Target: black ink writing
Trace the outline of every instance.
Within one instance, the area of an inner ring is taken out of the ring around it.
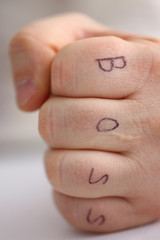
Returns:
[[[103,184],[105,184],[108,180],[109,176],[106,174],[101,177],[97,180],[92,180],[93,172],[94,172],[94,168],[92,168],[89,176],[89,183],[91,184],[95,184],[99,182],[103,179]]]
[[[118,57],[112,57],[108,58],[96,59],[96,60],[98,63],[99,68],[104,71],[107,72],[111,72],[114,68],[123,69],[127,64],[127,63],[124,56],[120,56]]]
[[[87,215],[87,219],[86,217],[88,223],[91,224],[93,224],[97,222],[98,227],[99,226],[105,223],[105,219],[106,220],[104,215],[100,215],[100,216],[92,220],[91,221],[92,208],[90,208]]]
[[[117,128],[118,128],[119,124],[117,120],[110,118],[105,118],[107,117],[103,118],[98,122],[98,123],[96,127],[97,131],[100,132],[106,132],[111,131]],[[110,127],[109,126],[108,127],[109,123],[113,123],[114,125]]]

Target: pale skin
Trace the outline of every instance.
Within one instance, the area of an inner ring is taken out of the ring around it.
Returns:
[[[94,232],[112,232],[137,226],[158,220],[160,216],[160,114],[159,106],[160,100],[160,40],[134,35],[117,32],[110,30],[84,15],[77,13],[71,13],[58,16],[31,24],[19,32],[12,40],[10,46],[10,54],[13,70],[14,80],[17,92],[17,103],[21,110],[32,111],[40,108],[39,121],[39,132],[50,148],[45,155],[45,163],[48,179],[54,187],[54,199],[58,209],[67,221],[79,229]]]

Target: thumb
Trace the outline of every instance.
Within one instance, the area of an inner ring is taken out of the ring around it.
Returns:
[[[70,14],[66,14],[60,15],[33,23],[20,31],[15,35],[11,41],[9,50],[11,62],[12,67],[16,93],[16,98],[18,106],[23,110],[28,111],[32,111],[38,109],[48,97],[50,93],[50,70],[51,64],[56,54],[61,48],[70,43],[77,40],[89,37],[96,36],[107,31],[107,28],[99,24],[88,17],[82,14],[78,13],[72,13]]]

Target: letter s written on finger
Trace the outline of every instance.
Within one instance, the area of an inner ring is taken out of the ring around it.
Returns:
[[[91,220],[92,208],[90,208],[87,215],[86,219],[89,224],[92,224],[97,223],[98,227],[99,226],[104,224],[106,220],[104,215],[101,215],[97,217],[96,218]]]

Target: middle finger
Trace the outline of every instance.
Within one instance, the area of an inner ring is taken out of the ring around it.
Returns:
[[[140,113],[138,104],[134,101],[130,100],[120,100],[122,101],[115,100],[88,98],[78,99],[53,97],[44,104],[40,111],[39,122],[39,130],[41,135],[50,146],[56,149],[92,149],[118,152],[131,150],[132,147],[139,143],[139,140],[142,134],[140,122]]]

